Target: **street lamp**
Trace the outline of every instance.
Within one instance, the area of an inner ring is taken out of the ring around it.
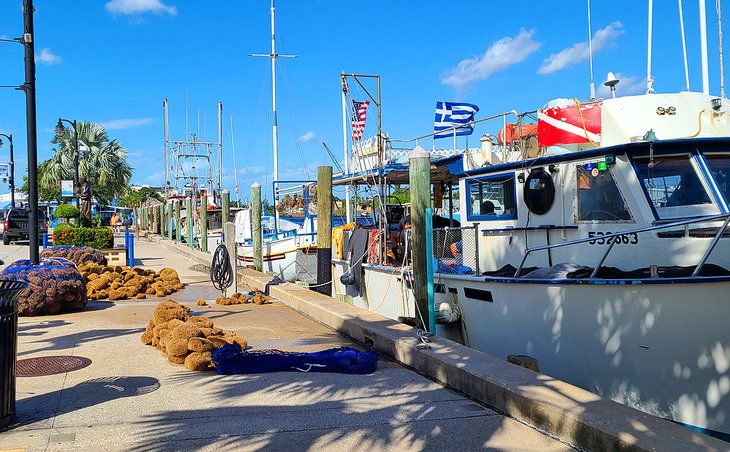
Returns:
[[[78,191],[80,189],[79,174],[79,149],[78,138],[77,121],[75,120],[71,121],[66,119],[59,118],[55,130],[55,136],[60,139],[65,133],[65,128],[62,122],[65,122],[72,126],[74,133],[74,144],[75,148],[74,163],[74,192],[76,200],[76,207],[80,210],[80,201]]]
[[[6,137],[10,145],[9,149],[10,159],[9,164],[10,168],[9,181],[9,185],[11,196],[11,207],[15,208],[14,195],[15,188],[14,181],[14,174],[13,139],[12,134],[8,135],[1,133],[0,132],[0,136]],[[3,145],[3,141],[0,138],[0,149]]]

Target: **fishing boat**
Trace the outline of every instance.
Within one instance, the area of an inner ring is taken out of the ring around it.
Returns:
[[[354,231],[334,261],[333,296],[367,310],[420,327],[503,359],[526,360],[536,370],[624,404],[730,441],[730,311],[726,306],[730,286],[730,104],[724,96],[711,96],[704,76],[702,92],[654,93],[650,55],[646,94],[615,97],[618,80],[611,72],[604,83],[612,96],[597,99],[592,84],[590,99],[552,99],[536,110],[522,113],[511,110],[468,123],[481,132],[480,147],[457,149],[455,125],[453,148],[424,150],[419,145],[442,131],[409,140],[378,139],[378,165],[372,164],[372,152],[352,152],[352,167],[361,169],[339,177],[334,184],[354,184],[378,180],[384,200],[392,187],[409,184],[408,153],[430,153],[433,208],[448,198],[449,224],[432,231],[432,297],[423,313],[414,297],[414,271],[407,258],[402,265],[387,254],[391,239],[394,206],[382,205],[384,219],[377,231]]]

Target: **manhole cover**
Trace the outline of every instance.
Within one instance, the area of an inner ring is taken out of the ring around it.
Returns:
[[[73,356],[49,356],[45,357],[31,358],[17,361],[16,368],[16,375],[19,377],[25,377],[44,376],[64,373],[81,369],[90,365],[93,362],[88,358]]]

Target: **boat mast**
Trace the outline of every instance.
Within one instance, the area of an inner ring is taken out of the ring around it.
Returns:
[[[349,175],[349,155],[348,148],[347,125],[347,98],[348,87],[346,77],[343,70],[340,78],[342,94],[342,117],[343,139],[344,167],[343,175]],[[345,186],[346,220],[349,224],[352,220],[352,215],[350,203],[350,183]]]
[[[588,32],[589,54],[589,60],[590,82],[590,99],[593,100],[595,99],[595,86],[594,81],[593,62],[592,41],[591,18],[591,13],[590,0],[587,1],[588,19]]]
[[[723,99],[727,97],[725,95],[724,76],[724,67],[723,58],[722,41],[723,37],[722,32],[722,23],[721,4],[721,0],[716,0],[716,7],[718,22],[719,63],[720,65],[720,82],[721,96]]]
[[[683,15],[682,0],[678,0],[679,14],[681,33],[683,52],[684,66],[685,72],[686,86],[686,90],[690,92],[690,84],[688,64],[686,44],[685,31]]]
[[[702,89],[704,94],[709,94],[709,73],[708,64],[707,41],[706,12],[706,7],[705,0],[699,0],[700,30],[701,57],[702,67]]]
[[[647,88],[646,93],[649,94],[654,92],[653,85],[654,79],[653,81],[651,73],[652,57],[652,46],[653,12],[653,0],[649,0],[648,5],[648,29],[647,62]]]
[[[278,180],[278,130],[276,104],[276,58],[296,58],[296,55],[277,54],[275,48],[275,9],[274,0],[271,0],[271,54],[249,54],[249,56],[263,57],[267,57],[271,59],[272,89],[272,127],[273,149],[273,175],[274,185]],[[278,225],[278,212],[276,209],[278,202],[278,196],[274,187],[274,194],[275,217]]]

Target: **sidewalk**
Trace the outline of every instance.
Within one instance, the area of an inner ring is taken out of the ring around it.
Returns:
[[[383,357],[373,375],[283,372],[254,375],[218,376],[213,373],[190,372],[170,364],[157,350],[142,344],[139,338],[157,303],[170,298],[189,306],[195,313],[213,318],[216,326],[243,336],[254,348],[275,348],[292,351],[314,351],[337,346],[357,346],[332,330],[279,303],[271,305],[195,306],[196,299],[204,298],[210,302],[217,295],[201,265],[151,242],[137,241],[137,262],[152,269],[176,268],[187,288],[166,298],[138,301],[90,302],[83,312],[53,316],[20,319],[18,359],[55,355],[70,355],[88,358],[93,364],[77,371],[42,377],[18,377],[17,382],[17,425],[0,435],[0,449],[41,450],[320,450],[472,450],[479,449],[556,451],[570,448],[536,430],[485,407]],[[8,250],[8,255],[24,251]]]

